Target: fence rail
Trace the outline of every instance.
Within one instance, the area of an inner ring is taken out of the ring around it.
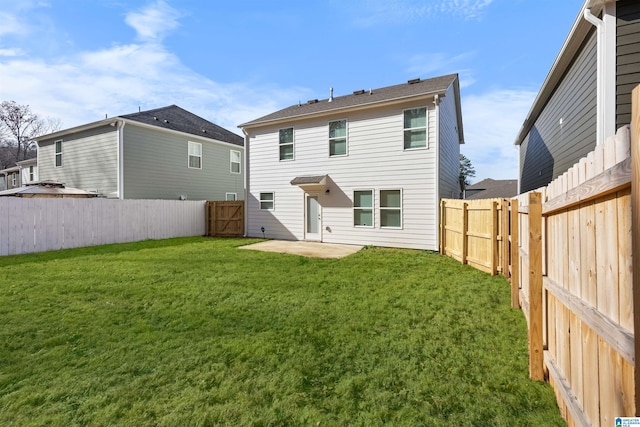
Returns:
[[[623,132],[607,141],[548,186],[510,200],[464,201],[443,200],[441,206],[441,253],[493,274],[500,272],[511,280],[512,306],[522,309],[528,324],[530,377],[539,380],[548,380],[554,388],[561,413],[569,425],[600,426],[614,425],[616,417],[640,416],[640,372],[636,369],[635,356],[640,350],[637,338],[640,330],[640,263],[632,263],[632,253],[640,253],[640,144],[640,87],[634,90],[630,145]],[[469,262],[471,238],[482,237],[483,251],[475,253],[483,258],[477,262]],[[484,224],[476,225],[471,213],[480,210],[486,213],[477,220]]]
[[[176,237],[205,235],[205,201],[140,200],[86,199],[63,198],[59,199],[0,197],[0,255],[9,255],[114,243],[120,243],[152,239],[160,239]]]

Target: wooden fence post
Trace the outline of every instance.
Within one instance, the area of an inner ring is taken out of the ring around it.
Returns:
[[[640,86],[637,86],[632,93],[631,139],[632,187],[631,203],[632,213],[632,254],[640,254],[640,185],[638,185],[640,177]],[[640,365],[637,360],[640,352],[640,261],[634,255],[632,263],[633,273],[633,295],[634,329],[635,353],[636,357],[635,372],[635,415],[640,417]]]
[[[503,199],[502,204],[502,237],[503,241],[502,268],[502,273],[504,277],[509,278],[509,259],[510,255],[509,248],[509,234],[510,236],[509,227],[509,202],[507,199]]]
[[[499,255],[498,234],[498,221],[497,202],[492,200],[491,204],[491,208],[492,222],[490,237],[491,247],[491,274],[495,276],[497,273],[497,268]]]
[[[439,246],[441,255],[446,255],[445,248],[446,218],[446,203],[444,199],[442,199],[440,205],[440,237]]]
[[[519,308],[519,268],[520,263],[519,244],[519,212],[518,199],[512,199],[511,202],[511,304],[513,308]]]
[[[543,319],[543,307],[542,302],[543,291],[542,284],[543,280],[542,273],[542,213],[541,194],[537,192],[530,192],[529,197],[529,306],[530,311],[529,326],[529,359],[530,377],[535,380],[544,382]]]
[[[462,230],[462,251],[461,260],[462,264],[467,264],[468,246],[468,203],[464,202],[462,206],[463,207]]]

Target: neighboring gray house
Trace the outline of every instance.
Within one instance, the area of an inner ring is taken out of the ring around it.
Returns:
[[[126,199],[234,200],[243,198],[244,185],[243,174],[243,138],[175,105],[111,118],[37,137],[39,174],[40,180],[57,181],[67,186],[95,192],[104,197]]]
[[[0,175],[2,183],[0,183],[0,190],[4,190],[16,188],[21,186],[20,177],[20,167],[16,165],[0,170]]]
[[[403,84],[371,90],[358,90],[349,95],[297,104],[241,125],[244,132],[247,163],[245,216],[247,235],[254,237],[265,236],[269,238],[438,250],[439,198],[457,198],[459,194],[459,162],[460,144],[464,142],[458,76],[454,74],[424,80],[416,79]]]
[[[488,178],[469,186],[465,190],[464,199],[471,200],[497,198],[512,198],[518,194],[517,184],[517,180],[495,180]]]
[[[586,0],[570,32],[527,116],[514,144],[520,146],[519,191],[524,192],[545,186],[568,169],[609,137],[615,135],[617,129],[630,123],[632,89],[640,83],[640,2],[633,0]]]

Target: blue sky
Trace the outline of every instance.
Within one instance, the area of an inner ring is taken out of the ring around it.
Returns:
[[[337,97],[359,89],[377,88],[401,83],[416,77],[426,78],[452,73],[460,73],[465,143],[460,150],[471,159],[477,173],[473,183],[484,178],[504,179],[517,178],[517,150],[512,144],[534,99],[582,6],[583,0],[331,0],[283,1],[249,0],[0,0],[0,100],[15,100],[43,116],[60,118],[63,129],[113,116],[176,104],[239,134],[238,124],[307,99],[328,97],[330,86]]]

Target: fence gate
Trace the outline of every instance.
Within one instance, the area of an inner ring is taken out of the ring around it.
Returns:
[[[207,231],[206,235],[209,237],[242,237],[244,234],[244,201],[210,201],[206,203],[206,217]]]

